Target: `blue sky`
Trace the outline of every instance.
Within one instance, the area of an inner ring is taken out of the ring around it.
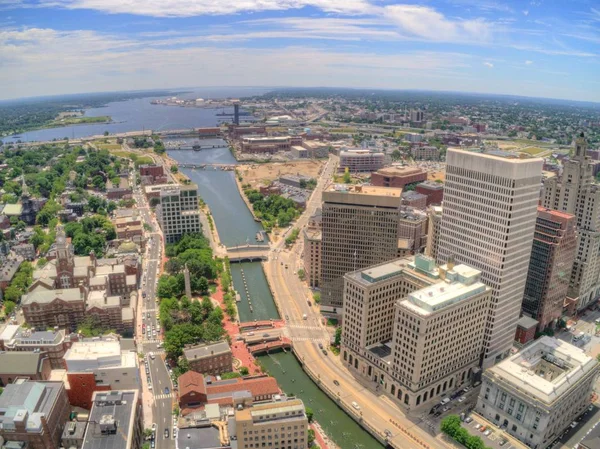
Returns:
[[[429,0],[404,2],[388,0],[0,0],[0,99],[82,92],[205,86],[321,86],[448,90],[600,101],[600,0]]]

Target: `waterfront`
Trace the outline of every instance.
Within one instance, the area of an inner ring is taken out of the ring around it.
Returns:
[[[234,263],[230,264],[233,283],[241,297],[241,301],[237,303],[239,317],[239,321],[244,322],[258,320],[278,319],[279,315],[267,283],[261,264],[256,262],[251,263]],[[248,295],[252,303],[252,312],[250,310]],[[245,285],[243,281],[242,272],[246,281]],[[245,287],[249,288],[247,296]]]
[[[316,385],[303,370],[299,362],[292,353],[279,352],[258,357],[258,359],[271,375],[277,379],[279,385],[284,392],[296,395],[304,401],[305,405],[313,410],[315,418],[331,439],[342,449],[371,449],[384,448],[381,444],[364,430],[351,418],[343,411],[323,392]]]
[[[277,380],[284,391],[294,393],[305,400],[306,405],[312,408],[318,421],[334,442],[343,449],[350,448],[374,449],[383,447],[343,411],[324,393],[312,382],[293,355],[288,352],[264,356],[259,359]],[[199,193],[210,209],[221,241],[227,246],[243,243],[248,239],[255,245],[254,236],[263,227],[255,221],[238,191],[233,172],[205,170],[182,169],[183,173],[199,186]],[[260,263],[249,263],[239,264],[233,263],[231,266],[233,285],[243,298],[238,306],[241,322],[279,317],[276,307]],[[181,163],[208,164],[212,163],[237,164],[227,147],[200,151],[168,151],[169,157]],[[247,285],[252,301],[254,312],[250,313],[240,270],[244,270]]]
[[[216,114],[223,111],[223,108],[212,109],[194,108],[187,108],[175,106],[151,105],[152,100],[167,97],[147,97],[109,103],[104,107],[86,109],[84,115],[89,117],[110,116],[114,123],[82,125],[43,129],[21,133],[16,140],[9,136],[1,140],[7,143],[14,143],[18,140],[24,141],[50,141],[54,139],[62,139],[66,137],[71,139],[103,134],[106,130],[110,133],[120,133],[132,131],[152,130],[157,131],[173,129],[184,129],[198,127],[212,127],[217,125],[220,121]],[[269,89],[237,88],[210,88],[208,89],[196,89],[177,96],[184,98],[203,98],[207,99],[261,95]],[[225,112],[233,112],[233,108],[224,108]]]

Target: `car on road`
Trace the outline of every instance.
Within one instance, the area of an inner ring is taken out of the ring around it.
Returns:
[[[142,298],[146,298],[147,295],[146,292],[143,292],[142,296],[144,297]]]
[[[149,384],[148,387],[149,390],[153,390],[153,388],[152,384]]]
[[[155,441],[154,437],[151,441],[151,449],[154,449],[155,447]]]
[[[147,376],[147,383],[150,384],[151,382],[151,377],[149,376]]]
[[[165,387],[164,390],[164,394],[167,394],[167,396],[170,392],[168,387]]]
[[[319,348],[322,349],[323,349],[323,344],[319,342],[318,345]]]
[[[270,334],[266,333],[261,336],[265,337],[269,337],[269,335]]]
[[[153,423],[151,429],[154,433],[156,430],[156,423]]]
[[[285,320],[288,321],[289,321],[289,316],[287,315],[285,315]]]
[[[155,355],[152,351],[150,354],[150,358],[153,360],[155,360]]]
[[[443,413],[447,412],[449,409],[449,407],[443,407],[442,410]]]
[[[339,386],[340,385],[339,381],[335,380],[333,380],[334,385]]]
[[[307,318],[308,318],[306,314],[303,314],[303,320],[307,320]]]
[[[360,410],[360,407],[358,403],[353,401],[351,404],[353,408],[357,409],[355,410]]]
[[[169,438],[169,429],[167,428],[165,428],[164,433],[164,438],[167,439]]]
[[[572,427],[572,429],[576,427],[578,424],[576,421],[573,421],[570,426],[571,429]]]
[[[449,403],[450,401],[450,399],[448,398],[444,398],[440,403],[441,405],[445,405]]]
[[[463,403],[461,402],[465,401],[466,398],[463,396],[461,396],[458,400],[459,403]]]

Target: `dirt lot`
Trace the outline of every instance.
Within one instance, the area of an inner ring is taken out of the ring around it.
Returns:
[[[326,160],[309,160],[307,161],[301,161],[279,162],[260,164],[254,164],[238,165],[237,170],[243,179],[242,184],[250,183],[253,187],[259,184],[267,183],[276,179],[283,175],[298,174],[311,177],[316,178],[324,165]]]

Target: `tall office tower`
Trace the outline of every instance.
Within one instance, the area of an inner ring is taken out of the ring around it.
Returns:
[[[240,102],[239,100],[235,100],[233,101],[234,111],[234,119],[233,121],[235,125],[239,125],[240,123],[239,116]]]
[[[412,122],[419,123],[423,121],[424,121],[424,112],[419,110],[411,110],[410,113],[410,121]]]
[[[577,238],[574,215],[538,207],[538,211],[532,250],[522,306],[522,312],[538,321],[538,330],[542,331],[548,327],[554,328],[562,313],[564,301],[567,295],[571,273],[577,246]]]
[[[184,234],[201,232],[200,217],[198,202],[198,190],[195,184],[187,185],[175,185],[162,188],[160,192],[160,203],[157,208],[157,217],[164,234],[166,243],[173,243],[179,240]]]
[[[321,210],[318,208],[314,215],[309,218],[308,223],[304,232],[304,243],[303,254],[304,268],[306,272],[308,285],[312,288],[320,288],[321,270],[321,246],[322,242],[321,229]]]
[[[437,256],[439,244],[439,240],[442,215],[442,206],[434,206],[429,207],[427,211],[428,217],[428,230],[425,254],[437,261]]]
[[[531,252],[539,195],[543,160],[538,158],[520,159],[511,154],[497,151],[489,153],[479,153],[450,149],[447,155],[446,177],[442,220],[438,253],[438,260],[445,261],[453,257],[459,262],[481,270],[483,282],[492,288],[492,301],[486,329],[484,350],[482,354],[482,366],[486,368],[501,360],[508,352],[511,347],[520,313]]]
[[[321,312],[341,316],[343,307],[343,278],[346,273],[396,258],[398,251],[398,231],[399,214],[402,189],[368,186],[332,185],[322,193],[323,204],[322,208],[321,279]]]
[[[600,186],[594,184],[593,162],[587,155],[587,144],[583,132],[576,140],[575,154],[569,161],[565,162],[562,176],[559,180],[555,177],[545,180],[542,204],[545,208],[553,209],[575,215],[579,238],[578,249],[573,266],[568,294],[568,298],[572,303],[576,303],[577,310],[581,310],[600,297]]]

